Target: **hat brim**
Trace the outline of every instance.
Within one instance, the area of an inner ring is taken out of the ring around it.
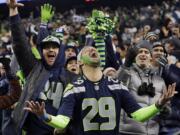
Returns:
[[[71,57],[66,60],[65,67],[67,67],[67,65],[70,61],[75,60],[77,60],[77,57],[75,56],[73,56]]]
[[[40,44],[43,49],[43,46],[49,44],[53,44],[57,46],[58,49],[60,46],[60,44],[56,42],[52,41],[46,41],[48,42],[43,42]]]

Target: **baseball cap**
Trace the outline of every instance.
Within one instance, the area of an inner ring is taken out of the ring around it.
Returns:
[[[59,39],[58,38],[51,35],[48,36],[44,39],[42,40],[40,44],[42,45],[40,46],[42,46],[48,43],[52,43],[58,45],[56,46],[60,47],[61,43]]]
[[[73,56],[71,57],[66,60],[65,67],[66,67],[68,63],[72,60],[76,60],[77,62],[77,57],[75,56]]]
[[[76,47],[72,45],[66,45],[65,47],[65,51],[70,48],[74,49],[74,50],[77,56],[78,52],[78,51]]]

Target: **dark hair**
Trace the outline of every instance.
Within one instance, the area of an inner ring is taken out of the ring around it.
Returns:
[[[166,18],[164,22],[164,25],[167,29],[167,27],[169,23],[169,22],[173,21],[169,18]]]
[[[77,62],[77,57],[75,56],[73,56],[71,57],[66,60],[65,67],[67,67],[67,64],[72,60],[76,60]]]

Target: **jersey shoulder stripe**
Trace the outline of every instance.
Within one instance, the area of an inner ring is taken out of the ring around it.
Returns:
[[[109,77],[107,78],[108,80],[108,88],[113,91],[114,90],[127,90],[128,92],[128,88],[124,85],[117,79],[111,78],[113,77]]]
[[[65,94],[66,92],[73,89],[74,85],[70,83],[66,86],[66,87],[64,91]]]
[[[121,89],[129,91],[127,87],[128,86],[126,86],[121,83],[120,82]]]
[[[79,87],[73,87],[73,89],[66,92],[65,92],[63,97],[66,97],[72,94],[76,94],[81,93],[86,91],[85,88],[86,87],[81,86]]]

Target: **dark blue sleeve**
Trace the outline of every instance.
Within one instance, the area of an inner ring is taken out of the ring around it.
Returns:
[[[138,104],[131,94],[126,90],[121,90],[121,95],[120,93],[121,99],[121,101],[122,107],[128,115],[129,114],[130,114],[136,111],[142,107],[138,105]]]
[[[118,60],[115,53],[114,52],[112,45],[111,37],[109,36],[107,36],[105,41],[106,45],[106,67],[105,65],[106,69],[108,67],[112,67],[116,69],[117,71],[119,67],[119,65]]]
[[[26,36],[24,27],[21,21],[21,19],[19,15],[15,15],[10,17],[10,25],[12,33],[13,43],[13,50],[17,59],[18,63],[22,69],[23,73],[24,73],[25,77],[28,76],[37,61],[32,53],[31,48],[29,44],[28,40]]]
[[[95,47],[95,43],[93,39],[91,38],[93,37],[88,37],[87,39],[86,37],[85,46],[91,46]]]
[[[37,40],[37,45],[39,46],[42,40],[48,36],[49,34],[48,27],[47,29],[47,24],[41,24],[40,27],[40,29],[38,33]],[[39,48],[39,47],[38,46],[38,48]]]
[[[68,90],[64,95],[63,97],[62,104],[59,109],[58,112],[59,115],[62,115],[72,118],[74,110],[75,104],[76,104],[75,95],[72,90]]]

